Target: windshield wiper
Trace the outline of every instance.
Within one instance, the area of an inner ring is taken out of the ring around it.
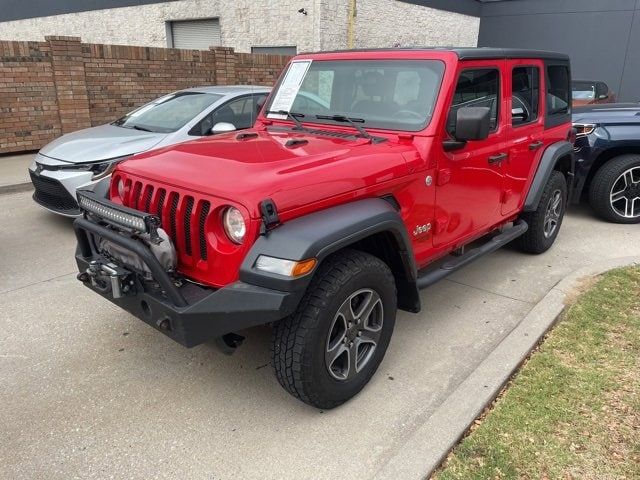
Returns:
[[[137,126],[139,125],[135,125],[131,127],[131,128],[142,131],[148,132],[152,132],[154,131],[145,127]]]
[[[285,115],[295,123],[297,128],[304,131],[305,128],[302,123],[298,118],[304,118],[305,114],[283,110],[269,110],[264,113],[269,114],[274,114]]]
[[[366,122],[361,118],[351,118],[347,116],[343,115],[335,115],[316,115],[316,118],[322,120],[330,120],[338,122],[348,123],[360,133],[362,137],[369,139],[371,142],[375,139],[361,126],[357,124]]]

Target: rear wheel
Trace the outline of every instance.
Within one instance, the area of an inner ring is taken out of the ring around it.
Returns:
[[[640,223],[640,155],[623,155],[610,160],[599,169],[592,180],[589,192],[589,202],[596,213],[602,218],[610,222],[627,224]]]
[[[523,213],[521,218],[527,222],[529,226],[527,232],[518,239],[519,247],[526,252],[538,254],[546,251],[553,245],[561,227],[566,207],[567,195],[567,187],[566,180],[563,174],[558,171],[554,171],[548,181],[536,211]]]
[[[378,258],[366,253],[353,250],[346,250],[333,255],[323,262],[306,292],[295,314],[277,323],[273,330],[271,354],[273,368],[280,384],[293,396],[312,406],[327,409],[338,406],[353,397],[365,386],[377,369],[385,354],[394,327],[396,312],[396,292],[394,278],[387,265]]]

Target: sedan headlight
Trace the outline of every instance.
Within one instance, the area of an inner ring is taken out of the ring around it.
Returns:
[[[234,207],[228,207],[225,211],[223,217],[223,223],[224,229],[227,235],[234,243],[241,244],[246,234],[246,225],[243,217],[240,211]]]
[[[115,167],[118,162],[114,161],[106,162],[95,164],[90,167],[91,172],[93,173],[92,180],[97,180],[105,177],[111,174],[115,168]]]
[[[92,173],[92,180],[98,180],[106,177],[112,173],[118,163],[132,156],[127,154],[126,156],[118,157],[96,162],[87,162],[87,163],[71,165],[66,168],[71,169],[79,169],[93,172]]]

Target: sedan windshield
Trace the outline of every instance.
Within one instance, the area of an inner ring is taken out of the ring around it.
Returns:
[[[280,81],[277,90],[266,109],[269,118],[287,118],[281,112],[292,112],[303,122],[335,124],[345,122],[345,118],[357,121],[363,128],[377,128],[395,130],[419,131],[428,124],[432,116],[444,69],[443,62],[436,60],[344,60],[334,61],[300,60],[292,63]]]
[[[221,99],[222,95],[198,92],[180,92],[162,97],[126,115],[112,124],[117,126],[145,131],[163,133],[169,133],[177,131],[209,106]]]

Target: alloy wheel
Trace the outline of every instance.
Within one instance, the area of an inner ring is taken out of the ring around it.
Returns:
[[[613,184],[610,194],[610,198],[611,206],[615,213],[620,216],[626,218],[636,218],[640,217],[640,167],[634,167],[627,170],[620,175]]]
[[[350,295],[339,308],[333,320],[327,337],[325,355],[325,364],[331,376],[335,379],[341,381],[350,380],[366,366],[373,356],[381,337],[384,312],[381,297],[377,292],[371,289],[361,289]]]
[[[543,233],[546,238],[550,238],[556,231],[560,222],[562,211],[562,193],[560,190],[556,190],[552,194],[547,206],[544,219]]]

